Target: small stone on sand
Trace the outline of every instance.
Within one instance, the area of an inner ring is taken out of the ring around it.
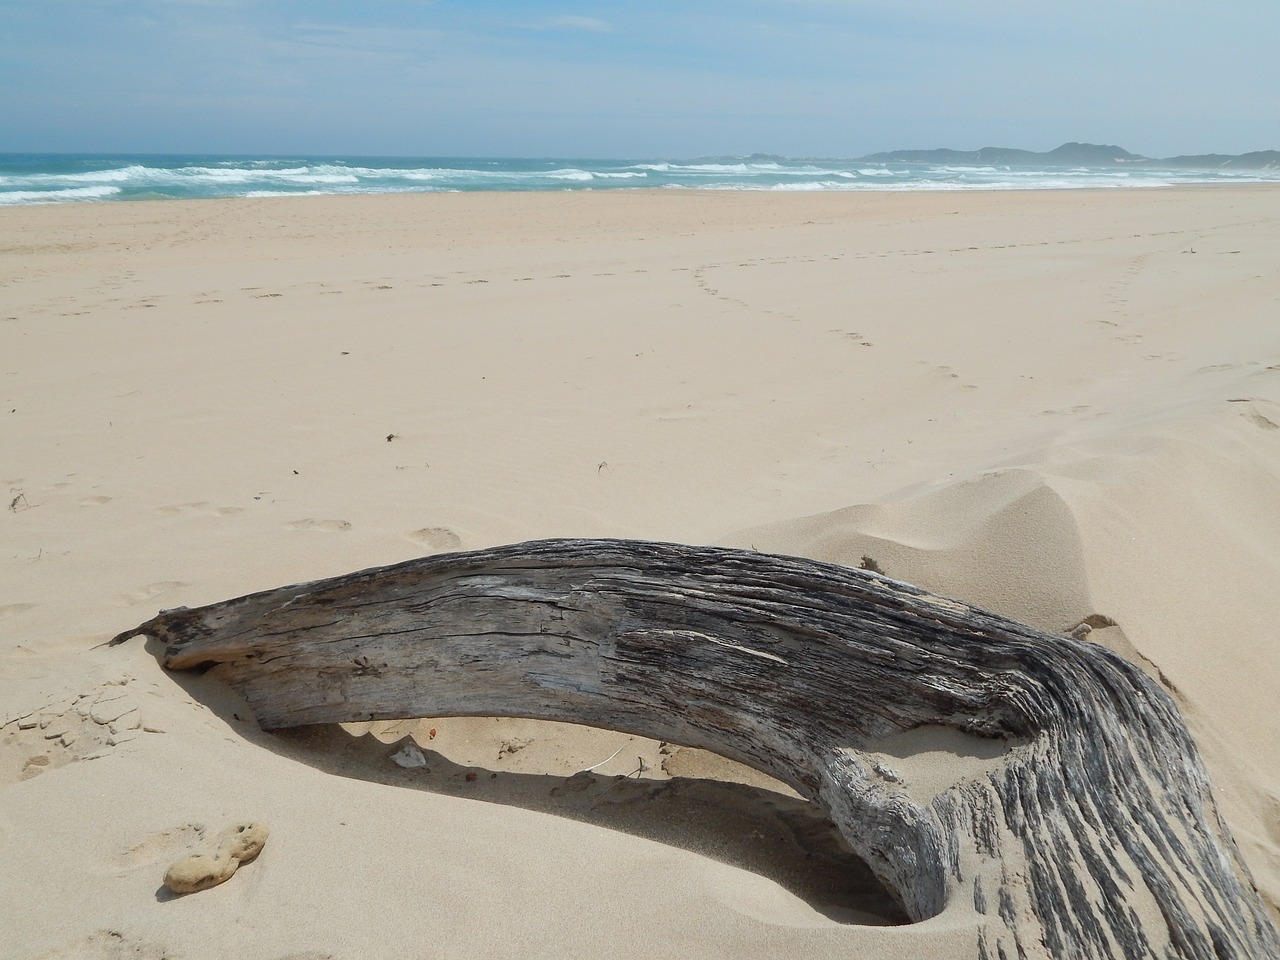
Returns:
[[[163,884],[174,893],[185,894],[211,888],[228,880],[241,865],[257,857],[266,842],[269,829],[258,821],[243,821],[227,828],[218,835],[212,851],[189,854],[175,861],[166,872]]]

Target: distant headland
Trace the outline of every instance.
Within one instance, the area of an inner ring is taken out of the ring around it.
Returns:
[[[898,150],[871,154],[857,159],[876,163],[908,162],[937,164],[1107,166],[1123,164],[1204,169],[1280,169],[1280,150],[1256,151],[1238,155],[1213,154],[1185,155],[1167,158],[1151,158],[1129,152],[1118,146],[1068,142],[1050,151],[1038,152],[1013,148],[985,147],[971,152],[944,148],[923,150]]]

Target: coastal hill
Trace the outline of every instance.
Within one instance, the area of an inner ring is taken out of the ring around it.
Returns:
[[[1207,154],[1203,155],[1186,155],[1150,162],[1157,164],[1172,166],[1202,168],[1212,168],[1229,167],[1245,169],[1280,169],[1280,151],[1273,150],[1251,152],[1240,155]]]
[[[969,165],[973,164],[1095,166],[1126,164],[1167,167],[1263,169],[1280,169],[1280,150],[1257,151],[1238,155],[1206,154],[1157,159],[1131,153],[1118,146],[1068,142],[1050,151],[1038,152],[1013,148],[985,147],[970,152],[944,148],[921,150],[900,150],[870,154],[858,159],[870,162],[907,162]]]

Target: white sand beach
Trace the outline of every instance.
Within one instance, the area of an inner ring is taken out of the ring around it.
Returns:
[[[103,644],[156,613],[424,555],[554,536],[622,537],[739,546],[875,569],[1048,630],[1085,636],[1136,662],[1175,697],[1208,767],[1221,811],[1275,920],[1280,920],[1280,188],[1258,187],[915,193],[593,192],[277,198],[0,208],[0,853],[0,958],[640,958],[945,958],[974,956],[978,920],[970,904],[909,925],[808,804],[769,779],[697,751],[569,726],[465,717],[264,735],[235,695],[209,678],[165,672],[144,640]],[[265,851],[218,888],[175,899],[159,889],[167,865],[245,818],[270,825]],[[405,769],[391,760],[412,734],[427,765]]]

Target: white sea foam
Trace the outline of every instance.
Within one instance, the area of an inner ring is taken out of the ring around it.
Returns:
[[[755,172],[777,172],[784,169],[776,163],[678,163],[660,162],[649,164],[637,164],[637,169],[667,173],[696,173],[703,174],[710,173],[742,175]]]
[[[149,172],[149,168],[139,165],[133,165],[122,168],[78,173],[60,174],[48,178],[51,183],[59,181],[71,183],[91,182],[95,183],[108,182],[126,182]]]
[[[1069,189],[1091,187],[1155,187],[1181,183],[1230,182],[1278,182],[1280,171],[1230,170],[1164,170],[1134,166],[1126,168],[1049,167],[943,164],[873,164],[841,161],[740,159],[623,161],[457,160],[425,158],[420,161],[315,158],[51,157],[45,167],[0,155],[0,205],[88,200],[383,193],[488,190],[624,189],[638,187],[776,191]]]
[[[857,188],[854,183],[846,181],[833,181],[811,180],[800,182],[773,184],[769,189],[775,191],[791,191],[795,192],[806,191],[824,191],[847,190]]]
[[[341,167],[325,166],[270,169],[199,167],[180,168],[173,171],[162,171],[171,182],[215,183],[224,185],[282,181],[301,184],[348,183],[357,183],[361,180],[356,172]]]
[[[331,195],[333,191],[319,190],[291,190],[287,191],[277,190],[251,190],[240,195],[246,198],[298,197],[305,196],[312,196]]]
[[[356,184],[360,182],[360,178],[352,175],[332,174],[299,174],[286,178],[292,182],[303,184]]]
[[[997,170],[997,168],[990,166],[954,166],[945,165],[934,168],[946,173],[959,174],[969,174],[988,173],[1009,172],[1010,168],[1006,168],[1002,171]]]
[[[102,185],[86,187],[49,190],[36,190],[0,192],[0,205],[8,205],[101,200],[122,192],[118,187]]]
[[[140,166],[131,166],[117,169],[72,173],[41,173],[19,174],[0,177],[0,186],[21,186],[35,188],[49,188],[66,185],[84,184],[123,183],[135,178],[148,169]]]

